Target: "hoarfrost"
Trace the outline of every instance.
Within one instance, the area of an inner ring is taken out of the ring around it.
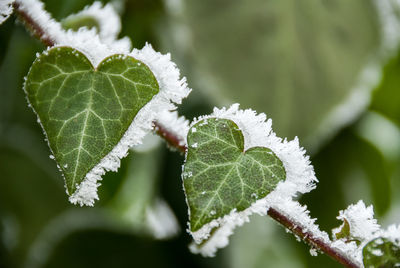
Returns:
[[[69,21],[68,20],[77,18],[82,17],[92,17],[98,22],[99,26],[99,30],[98,34],[100,37],[101,41],[107,44],[111,44],[116,41],[121,29],[121,22],[119,16],[111,4],[109,3],[103,6],[102,2],[95,2],[91,5],[86,7],[81,11],[75,14],[72,14],[63,20]],[[125,38],[126,42],[130,42],[129,38]]]
[[[55,43],[55,47],[69,46],[78,50],[87,56],[93,66],[97,66],[104,58],[116,54],[122,54],[127,56],[131,56],[147,65],[151,70],[156,78],[159,85],[159,93],[139,111],[135,118],[122,138],[109,154],[104,157],[86,176],[82,183],[77,186],[77,190],[71,195],[69,199],[71,203],[76,204],[93,206],[94,201],[98,199],[97,188],[100,184],[98,182],[106,171],[116,171],[120,165],[120,159],[126,156],[129,148],[142,143],[143,137],[153,129],[153,121],[161,115],[176,109],[176,104],[180,104],[183,98],[187,97],[191,90],[187,87],[186,78],[180,78],[180,71],[172,61],[170,54],[164,55],[155,51],[148,43],[141,49],[133,49],[131,52],[130,42],[117,40],[104,42],[97,33],[95,29],[80,28],[77,32],[70,30],[66,31],[62,28],[60,23],[54,20],[44,9],[44,5],[40,1],[34,0],[16,0],[19,5],[21,10],[27,13],[45,32],[47,37]],[[86,9],[91,12],[96,9],[100,8],[99,3]],[[107,6],[102,9],[107,9],[112,8]]]
[[[371,205],[366,207],[364,203],[361,199],[357,204],[351,205],[347,208],[339,212],[337,219],[344,221],[345,219],[349,223],[350,229],[350,237],[358,239],[362,241],[366,239],[370,239],[373,234],[380,229],[380,225],[378,224],[376,219],[374,219],[374,215],[373,206]],[[341,226],[332,230],[333,234],[341,231]]]
[[[12,14],[13,10],[13,4],[15,0],[4,0],[0,1],[0,24],[1,24]]]
[[[170,112],[160,113],[157,118],[157,123],[160,125],[170,133],[174,133],[173,134],[175,138],[176,136],[179,141],[179,145],[184,146],[186,146],[187,142],[186,140],[188,131],[189,131],[189,122],[182,116],[180,117],[176,111],[172,111],[174,112]]]
[[[141,144],[142,140],[146,134],[152,131],[153,127],[153,122],[160,115],[176,109],[176,104],[180,104],[183,98],[187,97],[191,90],[187,86],[185,78],[180,79],[180,74],[174,63],[170,61],[170,54],[164,55],[155,51],[149,44],[146,44],[142,50],[134,49],[129,55],[145,63],[151,69],[159,84],[160,90],[158,94],[140,110],[126,132],[120,141],[107,156],[102,159],[100,163],[96,166],[87,174],[85,179],[70,198],[70,202],[76,204],[93,206],[95,199],[98,199],[97,192],[97,188],[100,184],[96,182],[101,180],[101,176],[107,171],[116,171],[120,165],[120,159],[127,155],[128,149],[136,145]]]
[[[378,237],[380,236],[386,238],[398,246],[400,246],[400,225],[393,225],[395,224],[388,226],[388,228],[384,230],[381,230],[374,235]]]
[[[146,220],[152,233],[156,239],[167,239],[172,237],[179,233],[179,226],[176,218],[174,214],[171,209],[165,201],[161,199],[157,199],[153,206],[146,209]]]
[[[97,33],[95,29],[80,28],[78,31],[68,30],[64,30],[59,22],[53,19],[49,13],[45,11],[43,2],[35,0],[16,0],[20,9],[31,17],[37,25],[39,25],[44,31],[45,36],[53,41],[56,46],[70,46],[84,53],[95,67],[105,58],[114,54],[128,54],[131,49],[131,45],[129,39],[126,38],[112,41],[112,36],[108,37],[107,42],[104,42]],[[113,7],[110,6],[108,9]]]
[[[309,250],[311,256],[318,256],[318,253],[316,249],[312,248]]]
[[[381,229],[377,222],[373,217],[374,214],[372,205],[367,207],[365,205],[363,201],[359,201],[356,205],[351,205],[346,209],[340,212],[339,216],[337,218],[342,220],[345,219],[349,222],[350,228],[350,236],[361,240],[359,245],[353,241],[345,241],[345,239],[339,239],[332,242],[330,246],[339,249],[343,252],[350,258],[357,262],[361,268],[363,261],[362,250],[366,244],[375,239],[380,237],[385,238],[397,245],[400,246],[400,225],[391,225],[386,229]],[[334,233],[340,230],[340,227],[333,230]]]
[[[227,215],[221,218],[216,219],[205,225],[196,232],[190,232],[195,242],[190,245],[191,252],[200,253],[204,256],[214,256],[217,249],[224,247],[229,243],[228,238],[236,227],[240,226],[249,221],[249,216],[255,213],[261,215],[266,215],[269,207],[276,207],[281,211],[287,211],[287,215],[292,215],[293,211],[300,219],[296,218],[296,222],[311,224],[308,228],[319,231],[318,226],[314,226],[314,220],[310,220],[305,208],[298,211],[300,205],[292,200],[300,194],[306,193],[315,188],[316,178],[308,156],[305,155],[305,150],[299,146],[299,142],[297,138],[291,141],[284,140],[276,136],[272,129],[272,123],[271,119],[267,119],[265,114],[257,114],[252,110],[239,110],[239,104],[234,104],[229,108],[215,109],[211,115],[199,117],[192,122],[191,126],[202,120],[206,120],[201,124],[207,124],[207,118],[213,118],[230,119],[236,123],[244,135],[244,144],[245,150],[257,146],[270,148],[279,158],[282,162],[286,171],[286,180],[279,183],[275,190],[262,199],[257,200],[248,208],[242,211],[233,210]],[[323,237],[329,240],[328,234],[323,233]]]

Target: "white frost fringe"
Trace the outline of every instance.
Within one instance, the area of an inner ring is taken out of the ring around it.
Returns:
[[[366,207],[364,203],[361,199],[357,204],[348,206],[345,210],[341,210],[337,219],[344,221],[345,220],[347,221],[350,227],[350,236],[357,239],[362,240],[370,239],[373,234],[381,228],[374,216],[373,205]],[[334,234],[340,232],[342,228],[342,226],[339,227],[334,229],[333,228],[332,233]]]
[[[244,144],[245,150],[257,146],[270,148],[279,158],[282,162],[285,168],[286,174],[286,180],[280,182],[274,190],[264,198],[258,200],[245,210],[239,212],[234,209],[229,214],[221,218],[216,219],[205,225],[196,232],[190,232],[195,241],[190,247],[191,251],[195,253],[200,253],[204,256],[214,256],[217,248],[225,247],[228,243],[228,237],[232,234],[235,227],[240,226],[249,221],[249,216],[255,213],[261,215],[266,215],[269,207],[282,204],[282,197],[287,197],[289,201],[301,194],[306,193],[315,188],[315,183],[318,181],[309,160],[309,157],[305,155],[305,150],[299,146],[299,142],[297,138],[291,141],[283,140],[275,135],[272,129],[272,123],[271,119],[266,120],[266,115],[262,113],[257,115],[255,111],[251,110],[239,110],[239,104],[234,104],[229,108],[215,109],[211,115],[200,117],[192,122],[191,127],[200,121],[212,118],[230,119],[236,123],[244,135]],[[210,233],[216,226],[218,228],[210,238]],[[189,131],[195,131],[192,127]],[[197,245],[203,242],[201,246]]]
[[[151,231],[153,236],[157,239],[168,239],[173,237],[178,234],[180,230],[179,225],[175,216],[168,204],[163,199],[157,198],[154,204],[146,209],[146,221],[148,226]]]
[[[141,50],[135,49],[131,50],[129,38],[105,42],[100,38],[95,29],[89,30],[83,27],[77,31],[68,30],[68,31],[63,30],[59,22],[55,21],[44,9],[44,5],[40,1],[34,0],[16,0],[20,5],[21,9],[28,13],[35,21],[39,25],[45,30],[55,43],[57,47],[64,46],[69,46],[78,50],[87,56],[93,66],[97,66],[106,57],[116,54],[122,54],[131,56],[141,61],[148,66],[156,78],[159,85],[159,93],[140,110],[120,141],[86,176],[82,183],[77,186],[77,190],[70,196],[69,201],[74,204],[93,206],[95,200],[98,200],[97,188],[100,184],[101,177],[107,171],[116,171],[120,165],[120,159],[127,155],[128,149],[136,145],[141,144],[142,140],[146,134],[152,131],[152,124],[159,114],[166,113],[176,109],[176,104],[180,104],[183,98],[187,97],[191,90],[187,87],[186,78],[180,78],[180,71],[172,61],[170,54],[164,55],[155,51],[148,43]],[[95,6],[94,8],[100,8],[99,6]],[[90,6],[87,10],[91,10]]]
[[[121,22],[119,16],[111,4],[109,3],[103,6],[102,2],[94,2],[91,6],[87,6],[82,10],[78,13],[69,15],[69,16],[63,20],[67,20],[87,16],[95,18],[98,21],[100,30],[98,34],[103,42],[110,45],[117,40],[118,35],[121,29]],[[129,38],[126,38],[126,42],[130,42]]]
[[[386,230],[381,228],[374,216],[373,206],[371,205],[367,207],[361,199],[357,204],[351,205],[346,209],[339,212],[338,219],[342,220],[346,219],[350,227],[350,236],[360,241],[360,245],[358,245],[353,241],[350,242],[345,239],[334,240],[331,245],[341,250],[350,258],[358,262],[359,266],[363,268],[363,261],[362,250],[365,245],[372,240],[381,237],[385,238],[397,245],[400,246],[400,225],[390,225]],[[332,230],[333,234],[334,234],[340,231],[342,226],[341,226]]]
[[[159,115],[176,109],[176,104],[180,104],[183,98],[187,97],[190,92],[185,78],[180,79],[180,74],[176,66],[170,59],[170,54],[162,55],[161,53],[155,52],[151,46],[147,44],[144,48],[140,50],[134,49],[129,55],[145,63],[152,71],[158,82],[160,90],[158,94],[140,110],[124,135],[120,141],[106,157],[87,174],[85,180],[77,188],[74,194],[70,196],[69,201],[76,204],[93,206],[94,200],[98,199],[97,192],[98,183],[97,182],[106,171],[116,171],[120,165],[120,159],[127,155],[128,149],[136,145],[141,144],[142,140],[146,134],[152,131],[153,126],[153,122]]]
[[[0,24],[1,24],[12,14],[13,10],[13,4],[14,0],[1,0],[0,3]]]
[[[180,116],[182,117],[179,116],[177,110],[173,112],[159,114],[159,116],[157,119],[157,123],[160,125],[170,133],[174,133],[173,134],[179,141],[179,145],[184,147],[187,143],[187,135],[189,128],[189,121],[184,118],[186,117]]]

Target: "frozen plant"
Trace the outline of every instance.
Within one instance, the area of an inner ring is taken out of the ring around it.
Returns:
[[[297,137],[292,140],[278,137],[272,129],[272,120],[262,113],[249,109],[241,110],[238,103],[225,108],[214,108],[213,113],[196,118],[191,122],[178,115],[177,108],[191,91],[170,55],[158,52],[148,43],[142,49],[133,48],[128,37],[117,39],[122,25],[118,15],[110,3],[104,6],[99,2],[65,18],[62,24],[45,11],[43,3],[37,0],[1,1],[0,8],[0,24],[10,15],[13,9],[27,29],[48,47],[43,52],[38,54],[27,75],[23,86],[28,102],[41,126],[51,154],[65,180],[65,187],[70,202],[82,206],[93,206],[99,198],[97,191],[103,176],[107,171],[117,171],[123,158],[127,156],[130,150],[141,144],[146,136],[154,132],[164,139],[170,147],[185,154],[185,161],[182,167],[182,179],[188,210],[188,233],[194,238],[189,247],[191,251],[209,257],[215,256],[218,249],[227,246],[235,228],[249,222],[251,214],[268,215],[311,246],[310,253],[313,257],[321,251],[347,267],[396,267],[400,265],[400,226],[393,225],[383,230],[374,218],[373,206],[366,207],[362,200],[340,212],[338,218],[344,223],[333,231],[333,236],[321,230],[306,207],[297,201],[300,196],[316,188],[318,181],[309,158]],[[157,238],[163,238],[177,232],[176,224],[167,205],[158,199],[155,206],[146,209],[146,222]],[[89,16],[95,26],[81,25],[75,29],[75,23]]]

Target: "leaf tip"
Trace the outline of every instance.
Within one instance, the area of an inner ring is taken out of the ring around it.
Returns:
[[[97,189],[100,185],[101,184],[96,181],[101,180],[101,176],[89,176],[87,175],[80,185],[77,186],[75,191],[69,198],[70,203],[74,204],[75,205],[79,204],[81,207],[84,206],[94,206],[94,202],[99,199],[97,193]]]

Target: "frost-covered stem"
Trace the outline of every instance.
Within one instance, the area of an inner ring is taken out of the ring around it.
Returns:
[[[157,134],[165,140],[171,146],[179,150],[180,152],[185,153],[186,149],[186,146],[184,142],[176,135],[168,129],[161,124],[156,121],[152,124],[154,124],[154,128]]]
[[[34,36],[40,40],[44,45],[49,46],[53,46],[55,43],[53,39],[48,34],[42,26],[27,12],[22,8],[18,1],[13,2],[14,9],[18,15],[19,18]]]
[[[268,213],[269,216],[290,230],[304,241],[316,249],[322,251],[335,260],[347,267],[351,267],[358,268],[359,266],[337,249],[332,247],[330,244],[322,240],[302,226],[300,222],[296,222],[274,208],[269,208]],[[55,44],[54,37],[51,36],[42,25],[20,6],[19,2],[20,0],[14,1],[14,8],[20,18],[28,30],[46,46],[52,46]],[[156,121],[154,123],[154,128],[157,134],[167,141],[169,145],[170,145],[184,153],[187,148],[185,143],[179,135]]]
[[[333,259],[340,263],[346,267],[355,268],[360,268],[357,264],[336,248],[332,247],[331,244],[319,238],[302,226],[303,225],[286,216],[278,210],[273,208],[269,208],[268,213],[269,216],[291,231],[297,236],[310,245],[314,248],[325,253]],[[184,153],[186,150],[186,145],[181,143],[179,137],[172,132],[167,128],[164,127],[156,122],[154,124],[157,133],[163,138],[172,146]]]
[[[331,246],[329,242],[325,241],[314,234],[306,228],[300,223],[286,216],[285,214],[274,208],[269,208],[268,212],[267,214],[276,221],[288,229],[305,242],[314,248],[326,254],[332,258],[346,267],[355,268],[359,268],[359,265],[349,258],[341,251],[336,248]],[[156,132],[163,138],[172,146],[184,153],[187,147],[183,144],[178,136],[167,128],[163,127],[163,125],[156,122],[154,123]]]
[[[24,24],[29,31],[46,46],[55,46],[55,41],[42,25],[32,17],[30,13],[26,12],[21,6],[18,0],[13,3],[14,9],[18,15],[19,18]],[[154,128],[157,134],[167,141],[169,145],[175,148],[184,153],[186,149],[185,145],[178,136],[171,132],[161,124],[156,121],[154,123]]]
[[[313,233],[305,230],[301,223],[295,222],[277,210],[273,208],[269,208],[268,215],[275,220],[288,229],[294,234],[299,237],[305,242],[312,246],[314,248],[319,250],[323,252],[332,258],[346,267],[359,268],[359,267],[354,261],[350,259],[337,249],[332,247],[332,246],[321,239],[317,237],[315,237]]]

